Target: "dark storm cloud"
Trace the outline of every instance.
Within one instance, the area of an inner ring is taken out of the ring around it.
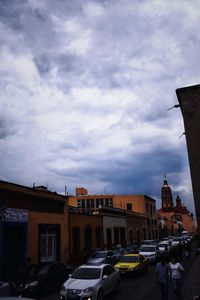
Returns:
[[[0,116],[0,139],[4,140],[5,139],[9,136],[15,133],[14,127],[13,130],[10,126],[9,122],[4,119],[3,116]]]
[[[200,37],[200,5],[196,2],[183,1],[177,0],[172,2],[117,0],[66,0],[48,1],[33,0],[13,1],[0,1],[0,48],[2,61],[0,67],[1,92],[0,99],[3,109],[3,116],[0,123],[1,151],[5,159],[0,162],[0,178],[32,186],[33,181],[43,185],[48,181],[55,191],[62,191],[66,183],[72,194],[77,185],[83,185],[93,193],[102,192],[105,187],[108,192],[117,193],[146,193],[150,195],[159,195],[163,176],[167,175],[175,191],[185,191],[186,198],[191,196],[185,140],[179,138],[184,129],[180,110],[166,110],[176,103],[175,88],[196,83],[199,79],[199,67],[197,63],[199,59]]]

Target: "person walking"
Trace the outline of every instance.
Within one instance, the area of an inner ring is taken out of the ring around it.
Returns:
[[[169,264],[170,276],[172,280],[173,288],[176,299],[177,300],[181,300],[181,285],[182,273],[184,270],[183,266],[177,261],[177,258],[173,257]]]
[[[156,278],[158,281],[160,287],[162,298],[162,300],[167,300],[168,298],[168,291],[169,273],[169,265],[166,261],[164,256],[163,255],[160,259],[160,262],[157,263],[156,268]]]

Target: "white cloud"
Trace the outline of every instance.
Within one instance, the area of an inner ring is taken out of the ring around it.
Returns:
[[[0,66],[1,94],[0,103],[4,110],[0,114],[0,138],[1,154],[4,158],[0,165],[0,177],[6,180],[28,185],[35,181],[39,184],[47,184],[59,192],[66,183],[72,193],[76,185],[84,185],[96,193],[105,187],[112,192],[148,192],[151,196],[159,194],[163,174],[167,174],[174,189],[191,199],[191,186],[188,171],[187,151],[184,138],[178,139],[184,130],[180,110],[165,111],[177,102],[175,88],[200,82],[198,65],[200,44],[199,35],[200,10],[198,1],[183,1],[177,0],[172,3],[157,0],[145,1],[132,1],[128,0],[106,1],[59,1],[55,2],[30,0],[19,5],[11,5],[5,1],[1,13],[0,28],[1,44],[0,48],[2,61]],[[183,200],[192,208],[191,201]],[[8,18],[8,12],[12,14],[12,18]]]

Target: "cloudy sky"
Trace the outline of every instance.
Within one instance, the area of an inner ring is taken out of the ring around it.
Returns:
[[[146,194],[158,200],[156,207],[160,207],[160,190],[165,174],[172,189],[174,200],[178,194],[192,212],[194,208],[185,136],[180,137],[184,131],[182,116],[179,108],[166,110],[178,102],[174,91],[178,88],[199,83],[200,23],[200,0],[176,0],[172,1],[156,0],[0,0],[0,51],[1,56],[0,73],[0,179],[32,187],[33,183],[46,186],[53,191],[64,194],[65,186],[70,194],[74,194],[76,186],[82,186],[88,189],[90,193]]]

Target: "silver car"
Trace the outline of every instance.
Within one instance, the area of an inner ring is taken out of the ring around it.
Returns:
[[[148,246],[146,245],[143,246],[142,245],[139,253],[143,255],[143,256],[149,260],[149,262],[156,262],[157,258],[158,259],[160,252],[160,251],[157,246],[151,245]]]
[[[120,288],[120,275],[119,271],[115,270],[113,266],[108,264],[103,264],[101,265],[83,265],[77,268],[69,277],[70,277],[63,285],[60,292],[60,300],[68,300],[75,299],[84,300],[82,299],[102,300],[105,295],[116,289]]]

